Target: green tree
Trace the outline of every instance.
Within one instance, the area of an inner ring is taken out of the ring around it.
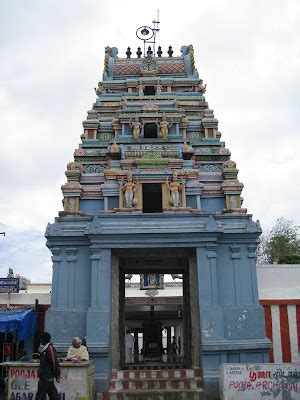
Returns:
[[[297,238],[297,232],[298,228],[294,226],[292,221],[284,218],[278,218],[271,231],[267,232],[262,235],[260,244],[257,251],[257,260],[259,264],[295,264],[300,263],[300,250],[299,241]]]
[[[16,278],[19,278],[19,288],[22,290],[26,290],[29,283],[30,285],[31,281],[31,280],[25,277],[18,274],[16,274]]]

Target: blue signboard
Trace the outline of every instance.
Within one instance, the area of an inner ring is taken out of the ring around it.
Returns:
[[[0,293],[19,293],[19,278],[0,278]]]
[[[140,277],[140,288],[141,290],[148,289],[164,289],[164,275],[162,274],[141,274]]]

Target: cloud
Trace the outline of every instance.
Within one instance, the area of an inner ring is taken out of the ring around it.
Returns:
[[[284,1],[258,0],[213,0],[205,3],[193,0],[186,7],[182,2],[166,0],[143,4],[143,11],[139,1],[115,1],[113,5],[97,0],[77,0],[45,1],[29,0],[25,2],[8,2],[1,4],[0,39],[0,54],[2,61],[0,68],[0,118],[1,130],[0,169],[1,173],[0,220],[16,240],[2,238],[1,261],[23,271],[25,260],[27,276],[36,277],[41,265],[45,269],[41,277],[51,277],[51,264],[50,255],[44,244],[44,230],[48,221],[52,221],[62,207],[60,186],[65,182],[64,171],[80,141],[83,120],[95,100],[94,88],[102,76],[104,49],[107,45],[119,47],[119,56],[124,56],[128,45],[134,54],[140,43],[135,35],[136,29],[143,24],[149,25],[160,8],[161,26],[157,41],[166,55],[167,46],[172,45],[175,54],[180,54],[181,45],[193,43],[197,67],[201,76],[208,85],[206,97],[217,118],[222,136],[240,170],[239,178],[246,185],[243,192],[244,206],[267,228],[280,216],[286,216],[300,226],[300,213],[297,201],[299,197],[298,117],[300,102],[300,78],[299,74],[300,52],[298,41],[300,34],[300,3],[296,0]],[[25,250],[28,261],[21,256]]]
[[[0,237],[0,277],[6,277],[9,268],[12,268],[15,274],[19,274],[28,278],[33,282],[51,282],[51,278],[52,270],[51,265],[50,252],[45,245],[46,240],[42,232],[35,230],[15,230],[0,223],[0,230],[6,232],[6,237]]]

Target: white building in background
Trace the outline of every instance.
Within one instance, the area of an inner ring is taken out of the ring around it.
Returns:
[[[257,265],[257,274],[259,295],[260,303],[264,306],[266,325],[266,333],[273,343],[273,347],[270,351],[270,361],[278,363],[285,362],[299,362],[300,342],[300,265]]]
[[[260,303],[264,306],[267,336],[272,340],[273,347],[270,351],[270,361],[279,363],[284,362],[300,362],[300,265],[257,265],[258,288]],[[140,290],[140,284],[134,277],[131,282],[126,281],[125,289],[126,305],[129,312],[142,311],[148,309],[151,302],[162,314],[165,308],[180,316],[183,308],[182,301],[183,291],[181,281],[177,278],[174,282],[168,275],[163,289],[154,290]],[[3,309],[8,304],[15,307],[28,306],[35,306],[36,300],[46,309],[51,305],[51,284],[37,283],[30,283],[26,290],[22,290],[17,294],[11,294],[9,299],[7,294],[0,294],[0,305]],[[175,324],[174,320],[164,319],[166,327],[172,326],[171,335],[181,336],[180,317]],[[164,336],[163,346],[166,347],[166,332]],[[139,336],[139,348],[141,348],[141,340]],[[131,327],[129,322],[128,327]]]

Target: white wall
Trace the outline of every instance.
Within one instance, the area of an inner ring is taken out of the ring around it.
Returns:
[[[283,299],[281,300],[290,299],[300,299],[300,264],[292,265],[291,264],[285,265],[273,264],[271,265],[257,265],[257,274],[258,284],[259,300]]]

